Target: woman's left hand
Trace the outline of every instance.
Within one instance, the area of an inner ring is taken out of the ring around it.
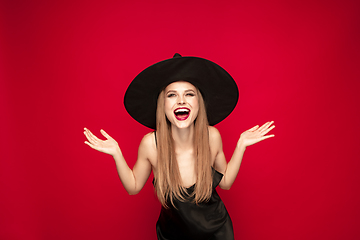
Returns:
[[[273,121],[269,121],[271,122],[267,122],[260,127],[257,125],[250,129],[242,133],[238,142],[238,147],[246,147],[254,144],[261,141],[275,136],[274,134],[270,135],[265,135],[268,133],[274,128],[275,128],[275,125],[271,125],[275,122]]]

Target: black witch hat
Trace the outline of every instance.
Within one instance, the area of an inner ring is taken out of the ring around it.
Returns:
[[[147,68],[136,76],[129,86],[125,94],[124,100],[124,104],[127,111],[136,121],[152,129],[156,129],[156,117],[157,99],[160,92],[168,85],[173,82],[180,81],[188,81],[199,89],[204,99],[205,103],[208,120],[210,125],[214,125],[220,122],[224,119],[232,112],[236,105],[239,97],[239,92],[236,83],[229,73],[217,64],[211,61],[202,58],[194,57],[182,57],[180,54],[176,53],[173,58],[159,62]]]

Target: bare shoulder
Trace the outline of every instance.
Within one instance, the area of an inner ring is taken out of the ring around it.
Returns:
[[[218,144],[222,142],[220,133],[215,127],[211,126],[208,127],[209,131],[209,138],[210,144]]]
[[[147,147],[155,147],[155,136],[154,132],[151,132],[147,134],[142,138],[141,145],[143,145]]]
[[[157,152],[155,138],[155,133],[153,132],[151,132],[147,134],[142,138],[139,148],[139,153],[137,154],[141,155],[149,160],[152,165],[155,166],[157,157]]]
[[[215,127],[209,126],[209,140],[210,150],[212,157],[212,164],[214,167],[214,163],[220,154],[221,156],[223,152],[222,147],[222,143],[221,136],[219,132]]]

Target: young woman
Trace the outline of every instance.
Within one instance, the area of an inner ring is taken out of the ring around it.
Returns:
[[[221,136],[216,128],[212,126],[226,118],[234,108],[238,99],[238,89],[232,77],[218,65],[205,59],[193,57],[184,57],[176,53],[173,58],[157,63],[144,70],[131,83],[125,95],[124,103],[127,110],[131,116],[142,124],[156,130],[144,136],[140,144],[137,159],[133,169],[129,168],[116,141],[102,129],[100,133],[107,139],[102,141],[85,128],[86,144],[95,149],[113,156],[121,182],[129,194],[137,194],[145,184],[151,172],[154,172],[154,185],[158,198],[162,205],[162,209],[156,227],[158,239],[163,240],[188,239],[216,239],[227,240],[234,239],[232,224],[228,213],[223,203],[215,189],[218,185],[223,189],[230,189],[238,173],[246,147],[275,135],[266,135],[275,127],[272,122],[268,122],[260,127],[256,126],[241,134],[231,160],[227,162],[223,153]]]

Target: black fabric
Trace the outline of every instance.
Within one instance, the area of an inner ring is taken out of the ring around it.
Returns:
[[[175,200],[175,209],[169,202],[168,209],[162,207],[158,221],[156,225],[157,235],[159,240],[233,240],[234,238],[232,222],[223,202],[217,193],[215,188],[218,186],[223,176],[222,174],[214,170],[213,175],[213,190],[212,195],[209,201],[201,203],[197,205],[191,202],[192,198],[183,202],[179,200]],[[187,189],[190,194],[194,191],[194,186]]]
[[[137,75],[128,87],[124,97],[124,104],[127,111],[136,121],[152,129],[156,129],[156,117],[157,99],[160,92],[168,85],[173,82],[180,81],[185,81],[189,82],[198,88],[202,94],[205,102],[209,125],[214,125],[220,122],[224,119],[232,112],[236,105],[239,97],[238,87],[230,74],[217,64],[206,59],[195,57],[183,57],[179,54],[172,58],[157,63],[147,68]]]

